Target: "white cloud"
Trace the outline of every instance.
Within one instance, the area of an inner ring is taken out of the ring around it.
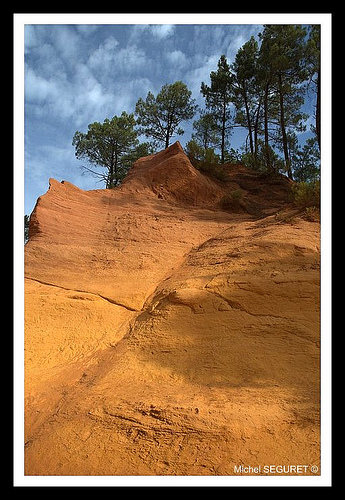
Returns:
[[[57,95],[56,83],[38,75],[36,73],[32,68],[28,67],[25,72],[25,91],[26,99],[30,102],[41,103]]]
[[[186,56],[185,53],[180,50],[174,50],[166,53],[166,58],[170,64],[176,68],[180,68],[185,66],[186,65],[188,61]]]
[[[160,25],[138,25],[127,27],[114,26],[103,31],[100,26],[30,26],[26,28],[27,57],[25,90],[29,114],[43,120],[54,121],[55,126],[63,126],[66,122],[83,131],[91,121],[101,121],[123,111],[132,112],[139,97],[145,98],[149,90],[157,94],[162,85],[180,79],[186,83],[199,103],[203,106],[203,99],[200,93],[200,85],[202,81],[208,81],[210,72],[216,69],[219,56],[227,50],[233,52],[246,37],[247,30],[221,26],[191,26],[188,30],[188,36],[183,45],[179,37],[171,35],[181,33],[181,27],[168,24]]]
[[[157,41],[161,41],[170,37],[174,34],[175,30],[175,25],[169,24],[156,24],[158,25],[150,24],[152,25],[144,24],[138,24],[132,26],[129,35],[129,43],[134,43],[138,44],[143,43],[147,43],[148,41],[147,35]]]
[[[36,30],[34,25],[26,25],[25,28],[24,35],[24,39],[25,49],[24,47],[25,54],[29,53],[31,49],[37,47],[38,43],[38,39],[36,34]]]
[[[97,31],[100,27],[100,25],[91,25],[87,24],[85,25],[79,24],[81,25],[76,25],[76,28],[78,32],[84,36],[88,36]]]
[[[119,43],[112,35],[106,39],[104,43],[100,45],[97,49],[92,52],[88,59],[88,64],[92,69],[96,70],[100,70],[109,71],[109,65],[113,64],[115,49]]]
[[[244,25],[239,25],[237,26],[233,26],[231,30],[227,35],[224,40],[224,44],[226,48],[225,52],[228,58],[231,63],[233,62],[238,51],[250,38],[252,35],[256,37],[261,30],[262,32],[262,25],[252,25],[248,26]]]
[[[112,92],[104,88],[102,84],[97,80],[89,69],[85,64],[80,63],[75,65],[75,70],[74,74],[68,77],[67,74],[62,72],[55,76],[48,79],[43,77],[38,74],[38,70],[28,67],[25,73],[25,91],[26,103],[30,108],[31,113],[40,119],[49,120],[55,120],[55,126],[61,126],[67,121],[73,120],[77,128],[89,121],[93,121],[105,118],[114,100],[114,96]]]
[[[204,100],[200,92],[201,81],[209,82],[210,72],[217,69],[217,63],[221,54],[225,53],[230,64],[238,49],[250,36],[260,31],[261,26],[207,25],[138,24],[132,25],[26,25],[25,30],[25,63],[26,133],[28,137],[26,169],[26,189],[38,196],[47,189],[47,180],[50,176],[69,181],[86,188],[89,180],[93,182],[93,177],[81,177],[71,142],[75,130],[86,131],[89,123],[118,115],[123,111],[132,112],[139,97],[145,98],[149,90],[156,95],[165,83],[181,80],[188,86],[200,106],[204,107]],[[192,127],[192,121],[186,124],[185,130]],[[182,140],[188,140],[187,131]]]
[[[226,50],[227,57],[230,62],[233,62],[239,49],[243,46],[246,41],[249,39],[242,34],[237,35],[237,36],[230,40]]]
[[[154,86],[151,80],[147,78],[143,77],[138,77],[128,80],[126,86],[121,82],[115,85],[114,89],[113,98],[113,114],[120,115],[123,110],[127,111],[129,113],[134,112],[136,103],[140,96],[141,97],[145,98],[147,94],[150,90],[155,92]]]
[[[174,33],[175,27],[174,25],[168,24],[163,24],[161,25],[151,25],[150,24],[149,29],[153,36],[158,39],[161,40],[170,36]]]
[[[56,48],[58,55],[70,64],[78,59],[78,55],[80,52],[80,38],[74,29],[68,26],[61,25],[55,28],[52,33],[54,40],[54,45]]]
[[[118,71],[124,73],[130,74],[136,72],[141,69],[146,67],[149,63],[149,59],[146,55],[143,49],[133,45],[133,46],[124,47],[116,53],[114,54],[115,72]]]
[[[192,92],[194,97],[196,97],[201,102],[202,99],[200,94],[201,82],[209,83],[209,78],[210,72],[217,69],[217,63],[220,56],[217,54],[214,55],[206,57],[203,57],[202,61],[197,66],[191,65],[191,69],[185,73],[185,82],[189,88]]]
[[[202,81],[208,81],[210,72],[216,69],[220,54],[226,53],[230,62],[238,49],[251,35],[259,31],[259,25],[253,27],[224,25],[214,26],[200,25],[190,26],[184,32],[181,26],[168,24],[117,26],[104,29],[100,26],[84,25],[75,26],[53,25],[28,25],[25,30],[27,54],[25,82],[26,101],[30,106],[30,113],[37,117],[56,120],[60,124],[67,120],[71,120],[79,127],[87,121],[101,120],[108,116],[119,113],[124,110],[132,112],[138,97],[145,97],[148,91],[158,92],[163,84],[182,79],[193,92],[193,97],[200,101],[200,85]],[[182,42],[180,36],[171,36],[183,33],[185,37]]]
[[[95,50],[91,53],[87,61],[88,67],[98,76],[101,81],[109,85],[109,77],[112,81],[118,79],[125,75],[135,75],[142,70],[148,67],[150,61],[144,50],[133,43],[120,48],[119,43],[113,36],[110,36]]]

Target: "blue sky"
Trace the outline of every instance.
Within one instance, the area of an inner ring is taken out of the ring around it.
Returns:
[[[76,129],[85,132],[89,123],[118,115],[123,111],[132,112],[139,97],[145,98],[149,90],[156,95],[164,84],[182,80],[192,92],[192,97],[204,108],[204,100],[200,92],[201,81],[209,82],[210,71],[216,70],[220,54],[225,54],[231,64],[238,50],[252,35],[256,36],[263,29],[261,24],[174,24],[120,24],[116,25],[88,24],[25,24],[25,33],[25,213],[30,214],[38,197],[47,191],[49,177],[71,182],[84,190],[105,187],[92,176],[81,171],[81,162],[75,158],[72,139]],[[238,148],[244,142],[245,132],[237,129],[231,139],[231,147]],[[179,140],[183,146],[190,138],[193,121],[183,124],[185,134],[171,140]]]
[[[75,158],[72,140],[75,130],[86,131],[89,123],[118,115],[123,111],[132,112],[139,97],[145,98],[149,90],[156,94],[164,84],[182,80],[192,92],[192,97],[204,108],[204,100],[200,92],[201,81],[209,81],[209,73],[216,68],[220,55],[224,53],[232,61],[238,49],[253,35],[257,35],[262,29],[262,25],[174,25],[170,24],[152,25],[29,25],[25,25],[25,213],[31,213],[37,198],[47,190],[49,177],[69,181],[83,189],[103,188],[92,175],[82,174],[79,161]],[[190,139],[191,123],[185,125],[185,134],[176,138],[183,144]]]

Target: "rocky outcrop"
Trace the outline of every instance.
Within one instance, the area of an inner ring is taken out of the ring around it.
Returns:
[[[319,311],[320,259],[319,224],[303,220],[288,205],[288,182],[285,178],[265,179],[242,167],[227,166],[228,180],[223,184],[200,173],[191,165],[178,142],[166,150],[136,162],[121,187],[111,190],[82,191],[69,183],[51,180],[48,192],[39,199],[31,217],[30,236],[25,252],[26,475],[234,475],[236,465],[297,464],[320,465],[319,406]],[[243,206],[251,209],[238,212],[222,208],[221,199],[241,189]]]
[[[178,141],[170,147],[154,155],[139,159],[133,166],[125,180],[121,188],[125,191],[133,192],[142,196],[145,193],[152,193],[160,199],[164,200],[184,206],[195,206],[213,208],[225,193],[225,189],[220,184],[199,172],[196,168],[193,167]]]

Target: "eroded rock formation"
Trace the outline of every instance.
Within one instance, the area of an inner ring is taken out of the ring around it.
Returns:
[[[304,220],[289,207],[289,181],[283,177],[265,179],[240,166],[227,166],[228,180],[224,184],[202,174],[192,166],[178,142],[163,152],[138,160],[121,187],[111,190],[84,191],[67,182],[50,181],[49,190],[38,200],[30,221],[30,238],[25,251],[25,369],[26,433],[25,474],[34,475],[233,475],[235,465],[294,464],[320,465],[319,404],[319,311],[320,259],[319,224]],[[241,190],[241,210],[225,210],[223,200],[235,190]]]

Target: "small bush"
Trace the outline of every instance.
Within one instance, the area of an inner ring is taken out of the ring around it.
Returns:
[[[296,205],[301,208],[305,209],[313,207],[319,210],[320,206],[320,181],[314,182],[301,182],[294,185],[292,189],[293,191],[293,199]]]
[[[313,206],[311,207],[307,207],[304,213],[304,217],[307,221],[314,222],[320,222],[320,209],[317,207]]]
[[[234,202],[238,202],[242,199],[243,195],[243,192],[239,189],[235,190],[234,190],[230,193],[230,197]]]
[[[221,164],[219,164],[220,158],[215,152],[213,148],[204,148],[198,144],[195,140],[190,140],[186,145],[186,152],[193,166],[205,175],[218,180],[222,182],[225,182],[227,178],[226,172]]]
[[[223,167],[221,165],[204,161],[205,162],[200,162],[198,166],[197,167],[199,171],[208,176],[216,179],[222,182],[225,182],[227,178],[227,174]]]
[[[234,212],[243,212],[245,208],[243,200],[243,193],[242,191],[238,189],[231,192],[223,197],[220,201],[220,205],[223,210]]]

